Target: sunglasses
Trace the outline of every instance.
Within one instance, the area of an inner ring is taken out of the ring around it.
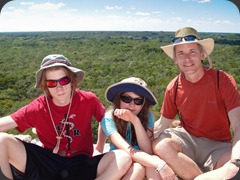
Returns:
[[[177,37],[172,39],[172,41],[174,44],[187,41],[194,41],[198,38],[196,36],[192,35],[187,35],[189,36],[181,37]]]
[[[56,87],[58,82],[59,82],[59,84],[63,86],[68,84],[72,81],[71,80],[68,76],[64,76],[66,77],[63,77],[57,80],[46,80],[46,82],[45,83],[48,88],[52,88]]]
[[[129,96],[122,95],[121,97],[120,95],[120,99],[125,103],[132,103],[130,102],[134,101],[134,104],[137,105],[142,105],[144,103],[144,99],[140,98],[133,98]]]

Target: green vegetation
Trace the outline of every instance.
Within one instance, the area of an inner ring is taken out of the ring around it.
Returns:
[[[35,81],[35,73],[38,69],[42,60],[46,55],[56,53],[62,54],[70,59],[73,65],[85,71],[85,77],[79,88],[94,92],[100,99],[107,108],[109,105],[105,99],[104,94],[107,87],[112,84],[127,77],[134,76],[142,78],[147,82],[149,87],[155,94],[159,102],[157,106],[153,107],[153,111],[157,120],[166,86],[170,81],[174,77],[179,73],[178,69],[160,48],[163,45],[170,44],[170,39],[174,36],[173,32],[33,32],[31,33],[0,33],[0,50],[1,54],[0,61],[1,70],[0,73],[0,117],[11,113],[28,103],[41,94],[41,91],[34,89]],[[211,37],[215,39],[216,45],[211,57],[213,61],[213,66],[223,70],[234,76],[240,88],[240,34],[202,33],[201,38]],[[96,140],[97,128],[96,122],[93,122],[94,134],[94,140]],[[16,130],[8,132],[16,134]],[[28,130],[26,133],[32,134]]]

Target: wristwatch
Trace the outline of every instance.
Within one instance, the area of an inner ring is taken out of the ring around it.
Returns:
[[[238,167],[240,167],[240,159],[234,159],[230,161],[230,162],[234,164]]]

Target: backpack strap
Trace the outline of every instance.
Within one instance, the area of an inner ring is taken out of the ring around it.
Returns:
[[[174,103],[177,108],[176,99],[177,98],[178,82],[179,81],[179,77],[180,75],[178,75],[176,81],[175,81]],[[181,122],[181,114],[180,111],[178,110],[178,115]],[[178,109],[178,108],[177,109]]]
[[[176,101],[177,95],[178,85],[179,75],[178,75],[176,80],[175,83],[176,87],[175,88],[174,99],[174,103],[176,106]]]

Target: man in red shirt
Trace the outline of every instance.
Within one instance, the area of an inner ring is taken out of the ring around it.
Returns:
[[[160,135],[157,138],[153,143],[154,153],[167,162],[167,165],[171,167],[178,177],[185,179],[193,179],[198,176],[199,179],[214,179],[231,178],[238,168],[233,162],[240,158],[240,97],[236,83],[233,77],[225,72],[217,70],[212,68],[212,62],[209,56],[213,50],[215,41],[211,38],[201,40],[197,31],[194,28],[188,27],[177,30],[173,40],[173,44],[161,47],[168,56],[173,59],[175,63],[182,72],[170,82],[167,86],[161,110],[161,116],[155,126]],[[178,115],[182,123],[178,127],[167,129],[170,125],[172,120]],[[209,67],[203,65],[204,58],[208,58]],[[227,168],[222,168],[216,172],[212,170],[222,167],[225,163]],[[234,138],[232,139],[230,130],[230,124],[234,133]],[[213,171],[210,173],[206,173],[200,176],[198,175],[209,171]],[[228,167],[228,174],[224,174]]]

